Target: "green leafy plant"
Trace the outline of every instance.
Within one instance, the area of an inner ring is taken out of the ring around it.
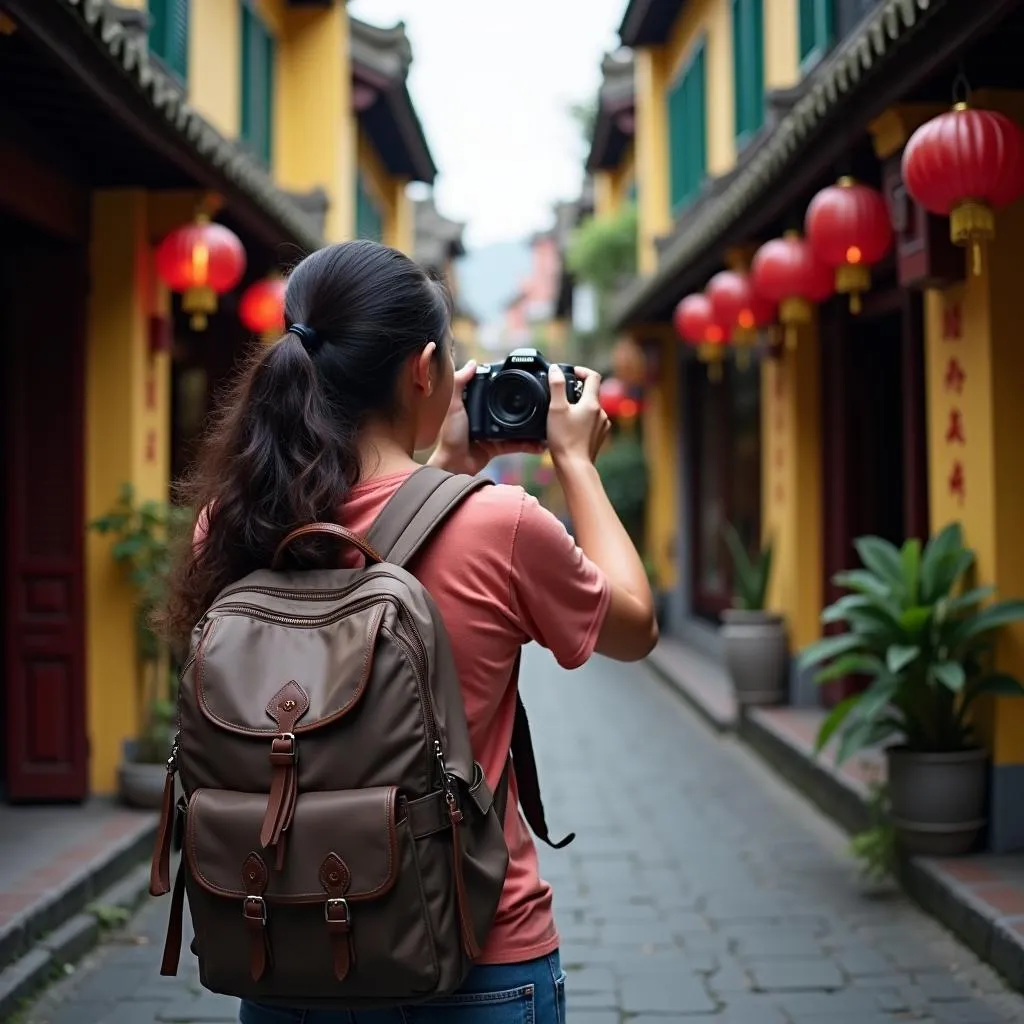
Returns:
[[[765,609],[773,559],[773,544],[769,539],[755,557],[751,557],[737,529],[727,521],[723,527],[723,535],[732,560],[734,579],[734,606],[739,609],[750,611],[761,611]]]
[[[1010,623],[1024,620],[1024,600],[1010,600],[987,604],[994,588],[963,586],[975,563],[975,553],[964,546],[961,527],[954,523],[943,529],[923,548],[917,539],[906,541],[900,549],[879,537],[862,537],[854,543],[863,567],[835,575],[834,582],[850,592],[822,612],[823,624],[845,623],[849,631],[825,638],[805,651],[800,661],[804,667],[827,664],[816,677],[820,683],[855,674],[868,677],[868,689],[839,703],[824,720],[817,738],[818,752],[837,736],[836,762],[840,763],[867,747],[898,741],[912,752],[956,752],[975,746],[970,713],[977,699],[985,694],[1022,695],[1024,688],[1015,677],[990,670],[993,634]]]
[[[850,851],[859,863],[862,875],[869,882],[880,883],[892,876],[896,863],[896,831],[890,820],[888,789],[883,785],[876,783],[872,786],[868,802],[868,810],[871,821],[869,828],[853,836],[850,842]]]
[[[625,278],[636,274],[637,266],[637,239],[638,225],[636,203],[625,203],[617,213],[601,217],[590,217],[577,228],[569,243],[566,259],[569,270],[581,281],[587,282],[603,293],[613,289]]]
[[[110,510],[90,523],[89,528],[99,534],[112,537],[111,555],[136,593],[135,617],[140,701],[144,716],[137,739],[137,759],[146,762],[161,761],[167,756],[175,717],[174,693],[175,675],[170,665],[169,652],[153,631],[151,624],[153,614],[165,599],[171,562],[171,551],[180,534],[191,526],[192,516],[189,509],[157,501],[137,501],[134,488],[126,483]]]

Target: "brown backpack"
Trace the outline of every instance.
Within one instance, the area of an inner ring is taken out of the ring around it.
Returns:
[[[168,766],[163,812],[153,859],[150,890],[154,896],[170,891],[170,853],[175,825],[181,829],[183,852],[174,888],[161,974],[176,974],[181,944],[183,902],[188,893],[202,984],[214,991],[266,1003],[303,1008],[354,1009],[419,1002],[457,990],[483,946],[499,901],[509,860],[503,828],[509,768],[493,796],[472,753],[459,684],[445,627],[429,594],[405,568],[460,501],[489,481],[422,468],[413,473],[386,506],[365,540],[337,524],[314,524],[294,530],[279,547],[274,568],[255,572],[221,592],[193,631],[190,652],[180,679],[178,733]],[[278,570],[290,544],[311,533],[330,533],[364,553],[363,569]],[[547,836],[525,710],[518,703],[511,751],[524,814],[539,837],[556,847]],[[185,797],[175,806],[175,773]]]

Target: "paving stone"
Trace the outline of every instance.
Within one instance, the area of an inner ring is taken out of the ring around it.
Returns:
[[[786,992],[837,989],[843,986],[843,977],[837,966],[829,960],[822,958],[801,960],[778,960],[762,961],[752,964],[751,971],[757,990]]]
[[[158,1011],[157,1019],[166,1024],[201,1024],[225,1022],[238,1022],[239,1002],[237,998],[206,992],[202,994],[191,999],[179,1001],[169,1006],[165,1006]]]
[[[879,952],[869,949],[841,949],[832,953],[832,958],[846,975],[854,978],[861,977],[884,976],[889,974],[893,968],[893,962]]]
[[[158,1020],[157,1014],[166,1004],[158,1002],[151,1002],[131,1001],[120,1004],[98,1020],[97,1024],[155,1024]],[[237,1007],[235,1019],[237,1020]]]
[[[631,974],[623,977],[621,987],[623,1011],[630,1014],[647,1013],[707,1014],[715,1011],[718,1005],[710,996],[701,978],[678,969],[673,972]]]

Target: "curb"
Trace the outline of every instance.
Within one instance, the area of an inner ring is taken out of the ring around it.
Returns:
[[[84,864],[74,875],[0,930],[0,971],[4,969],[29,953],[42,937],[57,930],[68,920],[80,912],[101,893],[114,886],[141,861],[148,857],[156,836],[157,824],[155,814],[153,819],[135,831],[123,837],[102,853]]]
[[[98,915],[85,908],[68,919],[0,972],[0,1020],[11,1020],[25,1002],[62,974],[67,966],[79,960],[97,944],[101,934],[101,927]],[[116,908],[131,913],[140,905],[148,892],[149,880],[149,864],[141,863],[119,881],[97,894],[94,904]]]
[[[900,861],[895,878],[905,894],[925,912],[944,926],[982,960],[994,968],[1017,991],[1024,992],[1024,937],[1010,930],[1002,920],[980,906],[973,896],[929,858],[911,858]],[[755,710],[742,716],[736,734],[789,784],[844,830],[852,834],[865,830],[872,824],[867,802],[867,791],[842,775],[825,762],[810,758],[764,721]]]
[[[825,762],[808,756],[790,742],[753,708],[742,715],[738,724],[737,735],[787,782],[801,793],[828,817],[852,834],[868,829],[872,823],[867,801],[868,793]]]
[[[699,691],[686,685],[678,671],[671,666],[671,659],[656,648],[645,659],[647,665],[658,678],[664,684],[687,703],[701,718],[706,724],[719,734],[731,733],[739,727],[737,719],[724,714],[720,710],[701,698]]]

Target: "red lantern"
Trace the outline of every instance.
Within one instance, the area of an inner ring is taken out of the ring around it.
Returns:
[[[182,294],[184,311],[190,314],[193,330],[205,330],[208,315],[217,309],[217,296],[236,288],[244,273],[246,264],[245,251],[238,237],[225,226],[211,222],[206,215],[199,215],[193,223],[177,229],[164,238],[156,250],[155,261],[157,274],[171,290]]]
[[[1024,131],[1011,119],[995,111],[970,109],[966,103],[957,103],[953,109],[927,122],[916,130],[905,147],[902,159],[902,177],[908,194],[931,213],[950,218],[951,239],[956,245],[971,246],[973,273],[981,271],[981,244],[993,240],[995,232],[994,210],[1012,203],[1024,194]]]
[[[765,327],[774,319],[775,311],[774,304],[755,292],[747,275],[729,269],[713,276],[704,290],[711,302],[712,322],[721,328],[724,337],[731,340],[737,347],[737,360],[742,369],[749,364],[749,348],[756,342],[759,329]]]
[[[882,259],[892,246],[893,233],[888,209],[881,192],[843,176],[836,185],[827,187],[814,197],[806,212],[805,232],[816,258],[835,270],[836,291],[850,295],[851,312],[859,312],[861,306],[860,295],[870,287],[870,266]]]
[[[281,277],[272,277],[253,283],[242,295],[239,305],[239,315],[242,322],[248,330],[268,340],[280,337],[284,331],[284,307],[286,283]]]
[[[809,324],[812,318],[811,305],[826,301],[835,291],[835,276],[833,270],[816,258],[810,246],[795,232],[787,232],[783,238],[770,240],[760,247],[753,259],[751,267],[751,283],[756,293],[777,304],[779,319],[785,329],[787,348],[796,348],[798,326]]]
[[[721,327],[713,320],[711,302],[707,295],[702,293],[694,293],[681,300],[674,311],[673,320],[676,331],[683,340],[697,349],[698,359],[708,365],[709,378],[716,381],[721,379],[721,362],[723,358],[726,339]]]
[[[624,384],[615,378],[609,378],[602,381],[599,391],[599,404],[609,418],[614,419],[620,415],[623,401],[628,398]]]

